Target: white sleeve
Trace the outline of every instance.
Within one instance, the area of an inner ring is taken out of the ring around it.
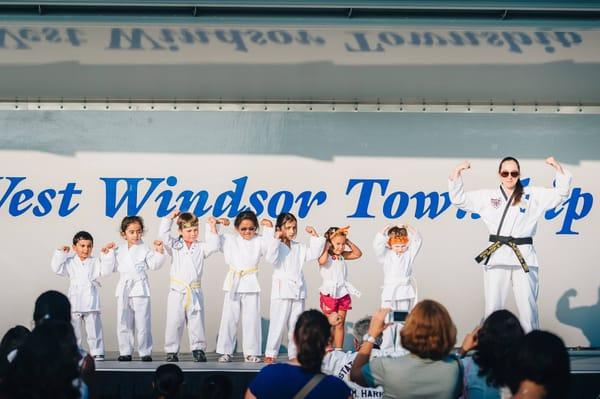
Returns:
[[[411,264],[414,260],[420,249],[422,245],[422,237],[420,233],[415,229],[413,229],[413,231],[408,230],[409,242],[409,246],[408,250],[410,258],[410,259]]]
[[[146,265],[147,263],[149,269],[152,270],[156,270],[160,269],[165,262],[167,258],[166,254],[161,254],[161,253],[154,250],[149,250],[146,256]]]
[[[309,245],[307,249],[305,257],[306,257],[305,261],[314,261],[318,259],[322,253],[325,245],[325,237],[317,237],[311,236],[310,239]]]
[[[482,198],[483,192],[482,190],[467,192],[464,191],[464,184],[461,176],[459,176],[454,180],[448,180],[449,196],[452,204],[458,208],[465,211],[475,213],[480,212],[483,203]]]
[[[99,276],[107,276],[114,272],[115,272],[117,264],[116,262],[115,249],[110,249],[107,254],[101,253],[100,256],[100,269]]]
[[[69,259],[68,253],[60,250],[55,250],[52,257],[51,264],[51,268],[54,273],[61,276],[68,276],[67,269],[66,265]]]
[[[385,261],[385,257],[387,253],[388,249],[386,245],[387,239],[383,233],[379,232],[375,235],[373,242],[373,248],[378,262],[382,265]]]
[[[160,222],[158,236],[162,240],[167,251],[171,255],[172,253],[172,248],[173,244],[177,239],[171,236],[171,232],[173,221],[174,220],[167,216],[162,218]]]
[[[206,222],[205,229],[204,255],[205,258],[216,252],[220,250],[221,242],[221,237],[217,234],[213,233],[211,230],[211,225]]]
[[[536,201],[538,207],[544,211],[546,211],[554,208],[566,200],[570,193],[572,177],[571,173],[564,168],[564,173],[557,172],[555,176],[555,187],[549,188],[532,187],[533,200]]]
[[[280,241],[274,237],[274,228],[270,227],[265,227],[262,236],[260,237],[261,241],[261,255],[263,255],[268,263],[275,264],[277,261],[279,253],[279,245]]]

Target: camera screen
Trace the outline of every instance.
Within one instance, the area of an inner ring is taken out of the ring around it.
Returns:
[[[404,322],[408,314],[408,312],[404,311],[394,311],[393,314],[393,321],[396,322]]]

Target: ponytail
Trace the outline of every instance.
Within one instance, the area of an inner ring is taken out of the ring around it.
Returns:
[[[524,188],[522,184],[520,178],[515,185],[514,193],[514,197],[513,204],[511,205],[516,205],[520,203],[524,190]]]
[[[303,312],[298,319],[294,331],[294,338],[298,351],[297,358],[301,368],[308,372],[315,373],[320,373],[323,359],[331,337],[331,327],[326,316],[314,309]]]

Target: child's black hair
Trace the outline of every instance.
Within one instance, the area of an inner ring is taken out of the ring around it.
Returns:
[[[139,216],[127,216],[123,218],[123,219],[120,226],[120,232],[124,234],[129,225],[136,223],[140,224],[140,226],[142,230],[142,232],[145,230],[143,218]]]
[[[74,236],[72,241],[74,246],[75,245],[76,245],[78,241],[83,240],[88,240],[92,242],[93,245],[93,238],[91,234],[86,231],[78,231]]]
[[[239,213],[236,217],[234,221],[234,225],[236,229],[240,226],[241,222],[245,220],[249,220],[253,223],[257,230],[259,226],[259,225],[257,216],[255,212],[248,210],[247,211],[243,211]]]

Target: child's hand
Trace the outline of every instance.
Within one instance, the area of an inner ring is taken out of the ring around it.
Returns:
[[[462,162],[456,167],[457,171],[461,172],[463,171],[471,168],[471,166],[470,162],[469,162],[465,160],[465,161]]]
[[[153,242],[154,246],[154,250],[162,254],[164,253],[164,246],[163,241],[159,240],[156,240]]]
[[[68,246],[61,246],[63,247],[59,247],[58,250],[64,252],[64,253],[68,253],[70,251],[70,247]]]
[[[271,221],[265,218],[266,219],[262,219],[260,223],[261,225],[272,229],[273,225]]]
[[[207,223],[211,225],[211,226],[215,226],[218,222],[217,219],[212,216],[209,216],[207,219]]]
[[[274,234],[274,237],[279,240],[282,237],[283,233],[281,230],[277,229]]]
[[[179,210],[175,210],[177,211],[172,212],[170,216],[171,221],[172,220],[178,217],[181,213],[181,211]]]
[[[229,226],[230,223],[229,219],[225,218],[218,218],[217,220],[217,224],[222,224],[224,226]]]
[[[330,325],[334,327],[341,324],[342,320],[342,318],[337,312],[333,312],[328,315],[327,316],[328,320]]]
[[[311,226],[307,226],[305,229],[306,232],[311,235],[315,237],[319,236],[318,235],[315,229]]]
[[[386,235],[388,231],[388,230],[393,226],[389,224],[385,226],[382,231],[381,230],[382,235]]]
[[[111,242],[107,244],[101,249],[101,251],[103,254],[107,254],[110,250],[114,248],[117,245],[113,242]]]

